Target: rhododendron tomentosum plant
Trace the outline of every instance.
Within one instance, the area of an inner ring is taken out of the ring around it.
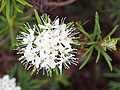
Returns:
[[[39,21],[40,20],[36,26],[36,24],[32,27],[27,23],[23,29],[23,31],[20,31],[19,35],[17,36],[17,40],[18,40],[20,44],[18,44],[18,48],[17,49],[19,50],[18,54],[22,54],[20,58],[19,59],[25,66],[28,69],[33,66],[34,67],[33,71],[37,71],[37,74],[41,68],[42,69],[44,75],[44,71],[46,71],[48,75],[51,75],[53,70],[59,70],[62,75],[62,68],[65,67],[66,69],[70,68],[69,65],[74,64],[76,65],[77,63],[77,61],[74,54],[70,53],[72,52],[76,50],[76,49],[71,47],[72,44],[76,44],[73,42],[74,36],[74,35],[78,33],[74,33],[73,33],[75,29],[73,26],[73,24],[71,23],[68,25],[64,23],[64,19],[60,20],[61,19],[57,18],[52,22],[50,18],[45,14],[41,16],[41,20],[39,17]]]

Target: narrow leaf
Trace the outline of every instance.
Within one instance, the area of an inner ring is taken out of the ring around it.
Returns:
[[[48,16],[49,15],[45,14],[45,22],[48,23]]]
[[[18,5],[17,5],[15,0],[12,0],[14,6],[16,10],[17,11],[21,13],[23,13],[23,11],[18,8]]]
[[[6,4],[6,2],[7,1],[3,0],[2,1],[0,9],[0,12],[3,10]]]
[[[87,33],[81,25],[76,22],[77,27],[83,35],[84,35],[89,39],[91,40],[91,36]]]
[[[28,7],[33,7],[33,6],[24,0],[17,0],[20,4],[30,6]]]
[[[96,63],[98,63],[100,56],[100,51],[98,51],[97,58],[96,59]]]
[[[114,73],[105,73],[104,76],[112,78],[120,78],[120,74]]]
[[[36,70],[36,68],[34,67],[31,73],[32,76]]]
[[[12,78],[16,73],[17,68],[17,64],[16,64],[10,69],[9,74]]]
[[[39,24],[43,25],[41,24],[43,24],[42,21],[39,16],[38,12],[34,9],[35,16],[38,23]]]
[[[118,25],[116,25],[109,34],[105,37],[104,36],[104,40],[105,40],[110,37],[110,36],[114,34],[114,33],[118,27]]]
[[[105,58],[110,59],[108,60],[112,61],[112,58],[102,49],[101,48],[101,52],[104,57],[105,55]]]
[[[95,46],[96,51],[97,49],[97,54],[96,63],[98,63],[100,56],[100,50],[98,46]]]
[[[6,0],[6,17],[9,24],[10,22],[10,0]]]
[[[110,61],[112,60],[108,54],[102,49],[101,48],[101,53],[104,57],[111,71],[112,71],[112,65]]]
[[[84,57],[93,49],[93,46],[92,46],[81,56]]]
[[[25,28],[21,26],[20,28],[23,32],[28,33],[28,32]]]
[[[55,67],[56,76],[57,75],[59,75],[59,71],[57,67]]]
[[[110,61],[111,60],[106,59],[106,63],[107,62],[110,69],[112,72],[112,65]]]
[[[89,53],[87,57],[84,62],[80,65],[79,69],[81,69],[86,65],[90,58],[93,52],[93,47],[92,49]]]
[[[95,24],[93,34],[93,39],[97,38],[97,42],[100,38],[101,39],[100,33],[101,35],[101,33],[99,21],[99,17],[98,12],[96,12],[95,17]],[[99,34],[96,34],[97,33]]]
[[[74,23],[75,22],[71,22],[67,24],[67,28],[70,28]]]
[[[75,44],[79,45],[83,45],[87,43],[85,42],[81,42],[78,40],[74,40],[72,41],[76,43]]]
[[[3,34],[0,34],[0,40],[5,40],[3,39],[7,36],[8,32],[4,32]]]

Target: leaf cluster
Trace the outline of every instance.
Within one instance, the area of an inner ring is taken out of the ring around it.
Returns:
[[[7,10],[9,14],[10,11],[10,7],[12,3],[16,11],[21,12],[19,13],[23,13],[23,11],[21,9],[20,11],[19,4],[24,5],[31,7],[33,6],[24,0],[1,0],[0,5],[1,5],[0,10],[0,12],[4,10],[5,9],[7,13]]]
[[[118,26],[117,24],[109,34],[108,34],[103,38],[102,39],[101,33],[102,33],[99,22],[99,17],[97,12],[96,11],[95,18],[95,22],[94,29],[92,33],[92,34],[87,33],[83,27],[82,26],[82,25],[76,22],[77,28],[88,40],[86,41],[75,40],[75,42],[82,46],[86,46],[89,48],[83,53],[82,57],[86,57],[86,58],[82,64],[80,65],[80,69],[81,69],[85,66],[92,56],[93,55],[93,51],[97,51],[96,63],[98,63],[98,62],[100,58],[100,56],[103,56],[105,59],[111,71],[112,71],[112,65],[111,63],[112,59],[107,53],[102,46],[102,44],[105,44],[105,40],[106,42],[109,38],[110,37],[111,37],[116,30]],[[117,37],[116,40],[119,40]]]
[[[54,75],[52,75],[54,76],[49,79],[51,84],[51,90],[59,90],[60,89],[60,85],[66,86],[70,85],[69,77],[70,78],[64,71],[62,75],[56,75],[58,76]]]
[[[110,79],[113,78],[111,79],[116,79],[114,80],[109,80],[109,83],[108,84],[110,88],[110,90],[120,90],[120,69],[117,67],[115,67],[114,72],[109,73],[105,73],[104,76]]]
[[[22,90],[37,90],[43,87],[44,86],[48,85],[49,83],[50,85],[50,90],[58,90],[60,89],[60,85],[67,86],[70,84],[69,77],[64,71],[62,75],[57,75],[57,77],[55,73],[54,72],[53,77],[48,78],[48,77],[43,79],[35,78],[37,79],[32,79],[31,75],[31,71],[28,71],[24,70],[24,69],[21,64],[16,64],[12,67],[11,68],[8,74],[9,74],[11,78],[13,77],[17,77],[17,81],[19,86],[21,86]]]
[[[11,69],[9,73],[9,74],[11,77],[15,77],[16,75],[18,83],[21,88],[23,89],[21,90],[37,90],[48,83],[49,80],[47,79],[41,79],[43,80],[36,78],[38,79],[31,79],[31,72],[29,71],[25,71],[23,67],[21,67],[23,66],[19,64],[15,64]]]
[[[1,15],[0,18],[0,41],[4,42],[2,46],[6,48],[9,48],[9,46],[14,47],[14,45],[16,41],[16,34],[18,31],[20,26],[22,26],[26,20],[30,20],[34,19],[30,17],[33,16],[29,14],[28,16],[28,12],[24,12],[24,14],[22,10],[24,10],[24,5],[26,5],[32,7],[32,5],[31,5],[24,0],[2,0],[0,3],[1,3],[0,12],[1,12],[0,15]],[[7,42],[6,42],[10,36],[11,44],[11,45]],[[18,4],[19,3],[21,4]]]
[[[120,5],[119,5],[120,4],[120,0],[107,0],[107,2],[106,2],[108,4],[108,7],[106,7],[106,10],[110,14],[110,16],[114,20],[114,23],[113,24],[117,24],[117,23],[120,23],[120,18],[119,15],[120,15]],[[109,4],[111,4],[109,5]],[[111,6],[110,5],[111,5]],[[109,7],[110,6],[110,7]]]

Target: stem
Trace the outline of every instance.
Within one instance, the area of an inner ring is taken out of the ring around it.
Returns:
[[[10,33],[11,43],[12,48],[14,43],[14,39],[13,26],[13,21],[11,20],[9,24],[10,28]]]

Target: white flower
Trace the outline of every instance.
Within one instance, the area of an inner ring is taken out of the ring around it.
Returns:
[[[18,34],[17,40],[21,43],[18,48],[19,51],[18,54],[22,54],[24,56],[22,56],[18,59],[23,61],[21,62],[26,65],[28,65],[28,69],[29,68],[33,66],[35,67],[38,72],[41,69],[45,70],[48,74],[52,69],[54,69],[57,67],[59,70],[61,74],[62,72],[62,67],[69,68],[69,65],[71,65],[71,63],[76,64],[77,62],[75,57],[76,56],[70,53],[74,50],[71,46],[71,44],[75,44],[72,39],[74,38],[72,32],[74,29],[72,25],[70,28],[67,28],[67,25],[63,23],[65,22],[63,21],[62,20],[60,24],[60,22],[59,18],[58,18],[52,22],[51,22],[49,17],[48,16],[48,21],[47,23],[43,16],[42,15],[41,19],[42,18],[43,25],[39,24],[37,25],[33,25],[33,27],[32,29],[29,25],[24,28],[26,28],[26,32],[21,32],[19,36]]]
[[[10,79],[9,75],[5,75],[1,78],[0,79],[0,90],[21,90],[21,87],[20,86],[16,86],[16,79],[14,78]]]

